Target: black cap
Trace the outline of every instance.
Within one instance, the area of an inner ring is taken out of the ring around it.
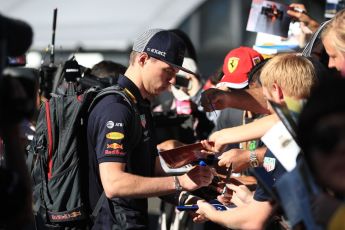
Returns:
[[[139,36],[134,43],[133,47],[133,51],[140,52],[144,52],[151,56],[164,62],[185,72],[196,75],[197,74],[183,67],[182,66],[183,61],[186,47],[184,43],[177,35],[172,32],[166,30],[158,29],[150,29]]]

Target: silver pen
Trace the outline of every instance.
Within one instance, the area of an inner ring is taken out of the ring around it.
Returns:
[[[226,175],[224,187],[222,192],[221,195],[224,195],[226,193],[227,189],[226,183],[227,184],[229,181],[230,183],[230,177],[232,173],[232,162],[228,168],[227,167],[226,174],[228,175]]]

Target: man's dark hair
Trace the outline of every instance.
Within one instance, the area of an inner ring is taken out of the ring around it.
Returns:
[[[251,84],[251,83],[259,81],[260,75],[262,68],[270,59],[271,58],[266,58],[268,59],[265,59],[254,66],[252,68],[249,72],[248,75],[248,83]]]
[[[112,61],[104,60],[94,65],[91,70],[91,74],[97,77],[102,78],[109,77],[118,78],[119,74],[124,74],[127,68],[123,65]]]
[[[214,73],[209,76],[209,78],[210,82],[214,85],[217,85],[219,83],[222,78],[224,74],[222,70],[222,66],[220,66]]]

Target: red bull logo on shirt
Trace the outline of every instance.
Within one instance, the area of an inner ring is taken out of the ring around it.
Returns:
[[[117,149],[113,149],[115,150],[106,150],[105,149],[104,154],[109,155],[123,155],[125,154],[121,151],[123,150]]]
[[[123,145],[117,143],[113,143],[111,144],[107,144],[107,149],[121,149],[122,150],[123,149]]]

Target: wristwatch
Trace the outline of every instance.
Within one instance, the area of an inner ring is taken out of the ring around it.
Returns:
[[[250,159],[249,163],[252,168],[254,167],[258,167],[259,166],[259,162],[257,158],[257,156],[255,152],[255,150],[250,150]]]
[[[182,187],[180,184],[179,180],[177,176],[174,176],[175,190],[178,192],[182,191],[183,188]]]

